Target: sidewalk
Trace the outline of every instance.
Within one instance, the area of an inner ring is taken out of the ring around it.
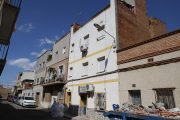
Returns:
[[[37,108],[38,109],[46,112],[51,113],[51,108],[45,108],[39,105]],[[64,112],[64,117],[72,119],[73,118],[78,116],[71,115],[73,114],[65,113]],[[86,119],[80,119],[81,120],[88,120]],[[78,119],[78,120],[79,120],[79,119]]]

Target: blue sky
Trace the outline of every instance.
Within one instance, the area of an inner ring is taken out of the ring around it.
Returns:
[[[21,10],[17,22],[17,27],[16,32],[13,33],[11,39],[11,43],[9,51],[7,58],[8,63],[7,63],[3,72],[0,78],[0,83],[16,81],[17,73],[26,71],[26,69],[31,69],[35,68],[36,64],[37,57],[47,50],[53,48],[53,42],[59,38],[70,30],[70,26],[75,22],[77,22],[78,12],[81,12],[82,20],[86,21],[109,4],[111,0],[51,0],[51,2],[48,0],[23,0],[21,6]],[[146,0],[147,4],[148,13],[149,17],[153,16],[161,20],[166,23],[168,32],[175,30],[180,28],[180,12],[179,14],[180,9],[179,4],[180,6],[180,0]],[[79,21],[80,25],[83,23]]]

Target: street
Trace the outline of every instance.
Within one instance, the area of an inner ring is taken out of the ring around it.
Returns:
[[[68,118],[55,118],[51,117],[51,113],[46,111],[47,110],[36,108],[24,108],[20,106],[13,103],[9,102],[6,100],[1,100],[0,98],[0,120],[71,120]]]

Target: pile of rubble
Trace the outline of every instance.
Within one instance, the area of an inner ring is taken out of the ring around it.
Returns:
[[[116,111],[124,112],[134,114],[141,114],[145,115],[156,116],[169,117],[180,118],[180,109],[178,108],[169,109],[165,109],[164,104],[165,103],[155,102],[157,103],[152,103],[152,106],[150,107],[145,107],[141,105],[134,104],[128,103],[123,103],[122,106],[115,110]]]

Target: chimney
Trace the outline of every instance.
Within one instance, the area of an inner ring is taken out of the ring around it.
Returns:
[[[75,32],[79,29],[80,25],[76,23],[74,23],[73,30],[73,32]]]

